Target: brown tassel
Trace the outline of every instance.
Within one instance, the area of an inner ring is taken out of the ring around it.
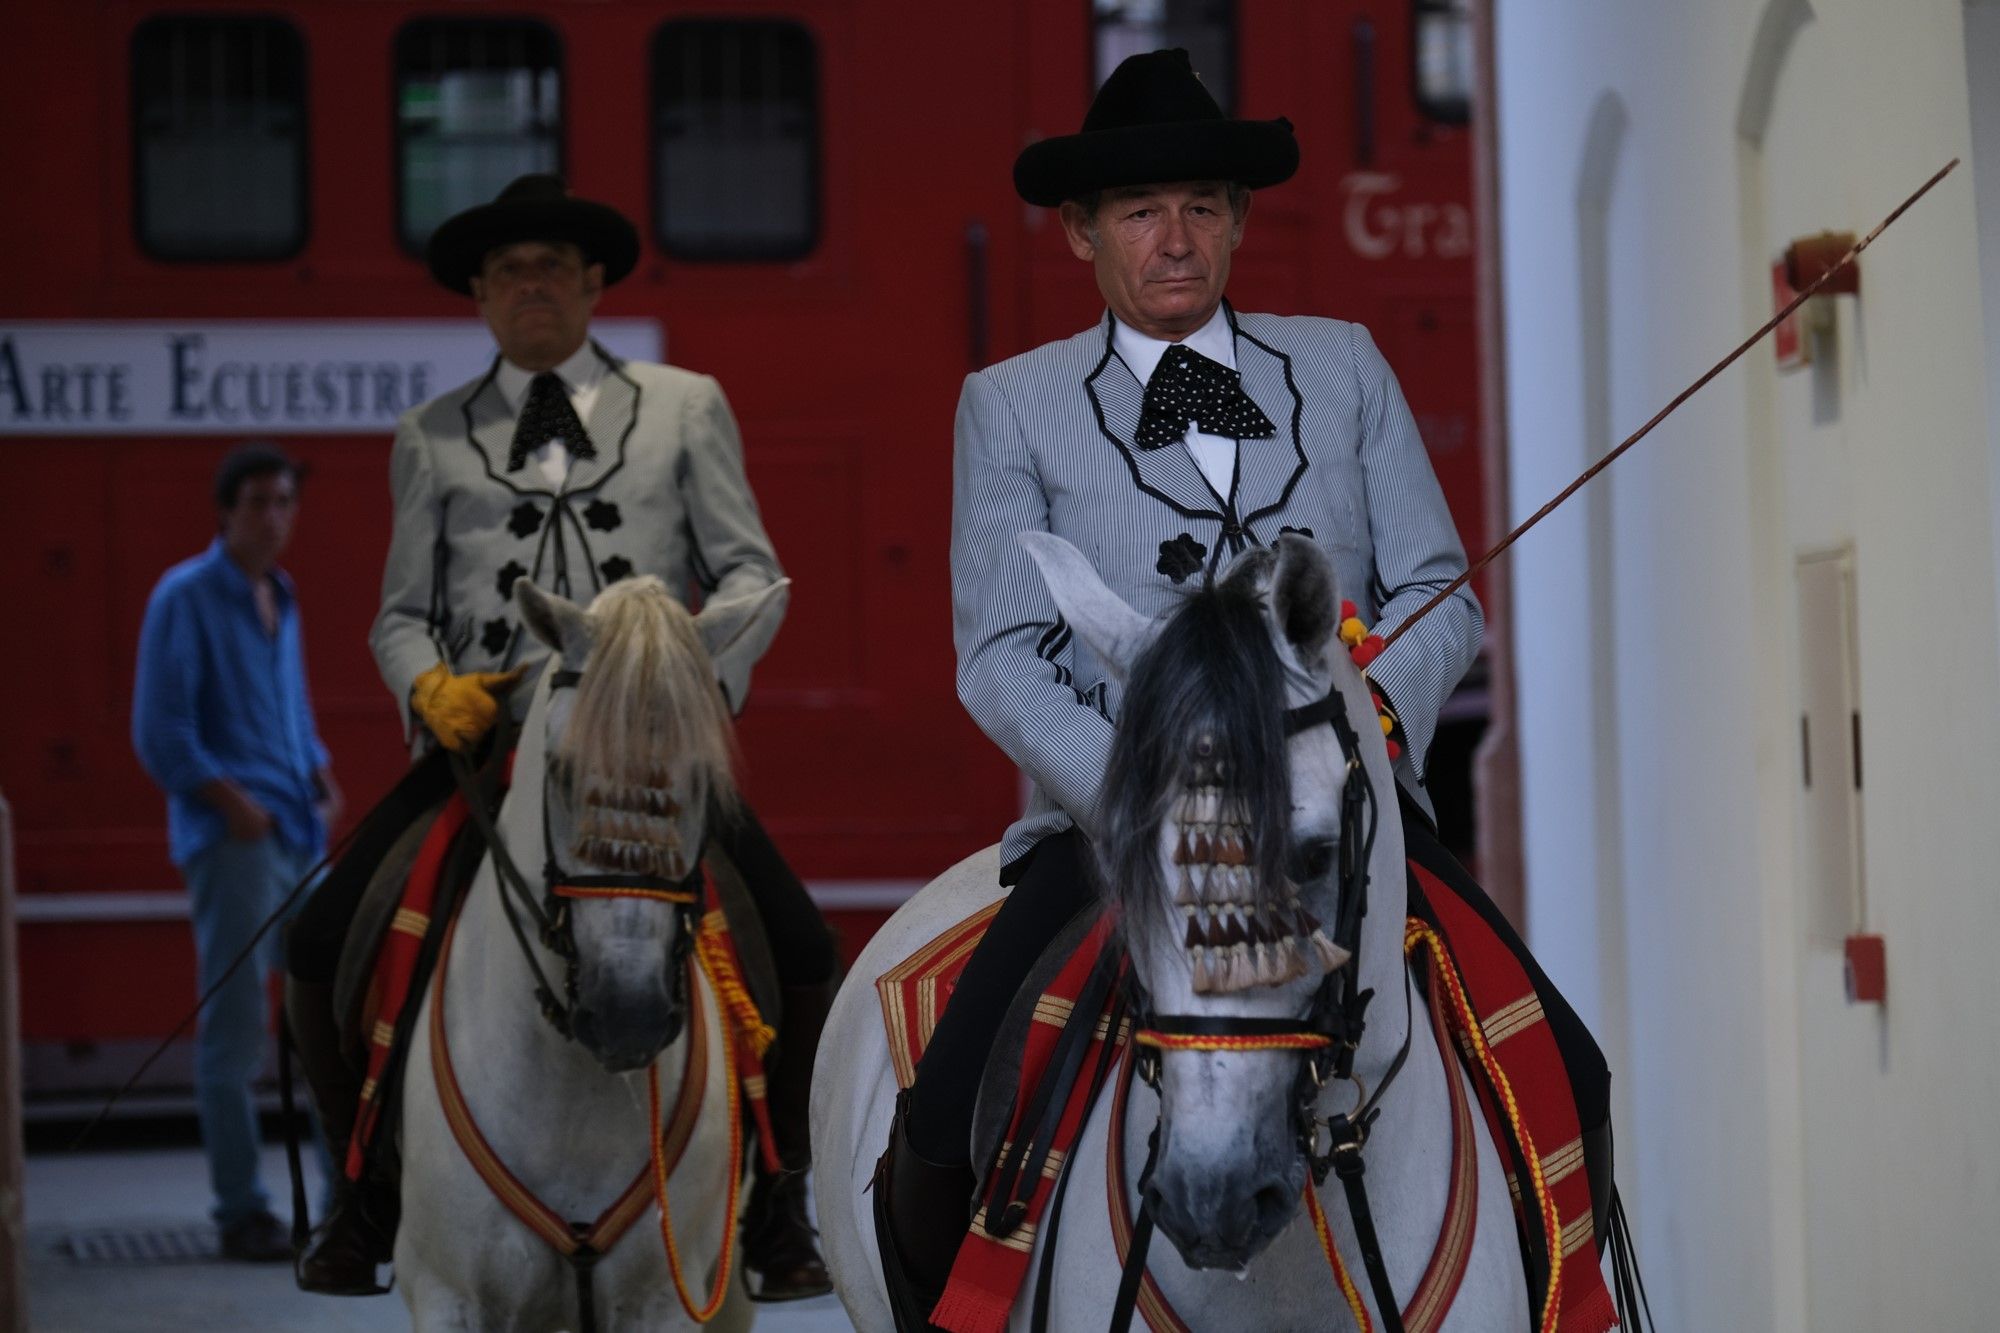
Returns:
[[[1228,917],[1225,935],[1227,946],[1227,989],[1232,992],[1246,989],[1254,983],[1254,971],[1247,934],[1241,917],[1232,912]]]

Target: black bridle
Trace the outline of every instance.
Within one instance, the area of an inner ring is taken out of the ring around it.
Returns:
[[[1411,1043],[1408,1022],[1402,1044],[1378,1086],[1370,1093],[1352,1071],[1374,991],[1360,987],[1362,928],[1368,906],[1369,865],[1380,820],[1380,807],[1362,761],[1359,740],[1336,684],[1323,698],[1283,713],[1284,734],[1289,738],[1323,724],[1333,728],[1346,761],[1337,849],[1337,906],[1329,937],[1347,956],[1342,965],[1327,974],[1301,1017],[1294,1019],[1153,1013],[1144,988],[1128,970],[1125,980],[1134,1023],[1137,1077],[1159,1093],[1162,1049],[1199,1044],[1202,1039],[1253,1039],[1268,1049],[1297,1048],[1303,1053],[1292,1096],[1295,1134],[1317,1188],[1330,1172],[1341,1178],[1371,1286],[1387,1333],[1402,1333],[1400,1311],[1382,1259],[1363,1180],[1362,1149],[1379,1114],[1381,1098],[1402,1068]],[[1158,1151],[1159,1124],[1156,1120],[1138,1185],[1140,1204],[1110,1325],[1114,1333],[1130,1328],[1153,1226],[1149,1186]],[[1354,1084],[1354,1106],[1321,1119],[1317,1102],[1329,1081]]]
[[[614,893],[669,901],[675,908],[678,926],[667,964],[673,988],[675,1016],[686,1013],[687,963],[698,925],[706,908],[705,881],[701,868],[703,846],[697,848],[686,875],[679,879],[632,873],[584,874],[566,872],[558,862],[550,822],[548,789],[563,778],[551,761],[543,783],[540,815],[545,858],[539,895],[518,867],[475,785],[470,762],[456,752],[450,757],[454,775],[493,860],[504,915],[535,980],[535,993],[542,1015],[564,1039],[574,1039],[579,958],[571,907],[573,899]],[[560,996],[543,968],[521,919],[531,921],[542,946],[565,962]],[[561,669],[549,673],[550,691],[576,687],[583,678],[580,670]]]

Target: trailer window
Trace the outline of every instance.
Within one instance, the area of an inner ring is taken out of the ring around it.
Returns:
[[[1413,86],[1418,107],[1427,118],[1447,124],[1467,124],[1470,118],[1474,76],[1473,26],[1469,0],[1416,0],[1412,8]]]
[[[421,254],[435,226],[453,214],[491,199],[520,174],[561,172],[561,57],[557,35],[544,24],[521,20],[437,19],[412,21],[400,29],[395,40],[398,228],[403,245],[414,254]]]
[[[1092,0],[1095,90],[1123,60],[1133,55],[1165,48],[1185,48],[1201,81],[1227,115],[1235,112],[1236,34],[1235,7],[1232,0]]]
[[[302,249],[307,234],[305,57],[302,37],[291,23],[276,17],[157,17],[139,23],[132,37],[134,217],[139,248],[154,258],[172,261],[279,260]]]
[[[658,29],[653,48],[655,226],[659,245],[672,256],[697,260],[779,260],[799,257],[813,250],[818,238],[819,139],[817,55],[811,34],[799,23],[781,20],[703,20],[672,20]]]

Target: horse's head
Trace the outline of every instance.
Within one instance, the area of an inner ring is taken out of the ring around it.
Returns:
[[[562,924],[558,948],[574,948],[572,1035],[614,1073],[644,1067],[678,1036],[683,1020],[682,976],[695,907],[685,897],[700,888],[699,862],[710,820],[729,817],[737,802],[733,721],[717,682],[720,666],[739,653],[754,657],[770,641],[789,593],[785,580],[747,596],[708,604],[692,617],[658,579],[650,576],[614,583],[585,609],[520,579],[514,592],[527,627],[554,651],[541,685],[539,734],[525,735],[519,759],[540,761],[551,911]]]
[[[1058,537],[1023,534],[1067,622],[1125,684],[1118,729],[1097,807],[1095,861],[1131,960],[1137,1023],[1180,1033],[1139,1053],[1161,1096],[1160,1139],[1147,1192],[1158,1224],[1191,1266],[1240,1269],[1291,1221],[1308,1177],[1303,1116],[1316,1101],[1330,1051],[1268,1048],[1253,1034],[1244,1049],[1216,1049],[1215,1033],[1329,1032],[1334,976],[1349,959],[1332,941],[1340,905],[1344,800],[1351,854],[1376,864],[1377,899],[1360,952],[1401,965],[1402,871],[1382,872],[1396,815],[1389,760],[1367,685],[1338,639],[1339,610],[1330,563],[1316,545],[1293,536],[1246,554],[1157,623],[1149,622],[1106,587],[1083,555]],[[1334,717],[1294,711],[1331,703]]]

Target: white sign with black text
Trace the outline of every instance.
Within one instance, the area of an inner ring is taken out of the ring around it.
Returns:
[[[0,322],[0,436],[271,435],[377,434],[392,431],[400,413],[485,372],[497,353],[490,332],[477,321],[412,319],[375,321],[94,321]],[[663,335],[658,321],[644,317],[593,320],[591,335],[616,356],[650,361],[663,359]]]

